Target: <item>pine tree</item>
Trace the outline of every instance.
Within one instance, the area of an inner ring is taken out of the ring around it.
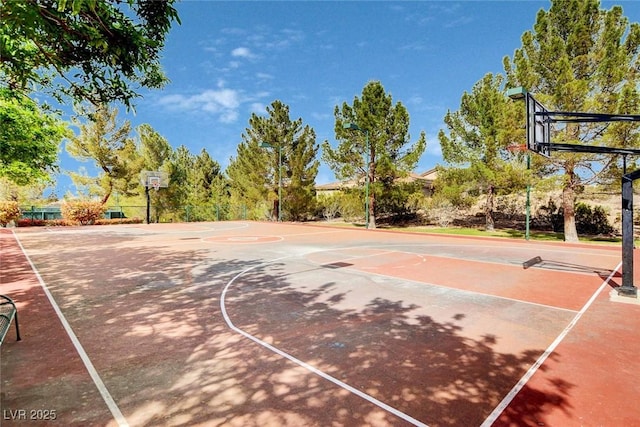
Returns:
[[[513,142],[515,122],[512,118],[513,105],[505,96],[503,90],[504,78],[499,75],[488,74],[475,84],[471,92],[463,94],[459,111],[454,112],[448,111],[444,120],[448,130],[448,134],[441,130],[438,135],[444,160],[458,168],[467,169],[469,173],[449,173],[442,171],[438,176],[442,183],[449,180],[449,185],[461,186],[470,191],[472,186],[485,193],[485,221],[487,230],[494,230],[494,201],[497,194],[509,193],[523,185],[524,174],[516,168],[508,149]],[[464,177],[462,181],[457,178]]]
[[[66,147],[69,154],[82,161],[92,160],[100,172],[97,177],[93,177],[76,173],[71,173],[72,180],[79,186],[85,186],[89,189],[89,193],[100,196],[103,206],[107,202],[112,193],[117,190],[122,195],[132,195],[136,193],[137,181],[139,170],[131,166],[137,164],[138,153],[136,145],[130,135],[131,126],[128,120],[121,124],[117,123],[117,109],[112,109],[106,106],[92,108],[87,114],[89,121],[85,123],[77,123],[80,130],[79,135],[71,137]]]
[[[525,32],[522,37],[522,47],[516,50],[512,58],[505,58],[504,63],[509,87],[524,86],[550,111],[585,112],[619,114],[636,114],[640,99],[637,87],[639,82],[640,24],[629,22],[619,5],[603,11],[598,0],[552,0],[550,10],[539,10],[533,30]],[[594,154],[553,153],[548,165],[549,173],[563,173],[563,194],[564,232],[566,241],[578,241],[574,207],[580,190],[584,185],[612,177],[610,172],[619,173],[619,159]],[[579,144],[594,144],[621,147],[636,147],[640,144],[637,125],[626,123],[611,125],[599,123],[580,124],[570,123],[561,128],[557,127],[552,136],[552,142]]]
[[[361,98],[355,97],[351,106],[344,102],[341,107],[336,106],[334,111],[335,121],[335,136],[339,143],[335,149],[326,141],[322,144],[323,152],[323,159],[335,173],[339,180],[355,180],[365,187],[367,180],[370,187],[368,205],[369,228],[376,228],[376,197],[385,197],[385,189],[414,169],[426,147],[425,135],[423,131],[415,144],[409,143],[409,114],[400,101],[393,105],[391,95],[386,94],[382,84],[377,81],[373,81],[364,86]],[[354,125],[359,132],[344,127]]]
[[[230,181],[232,197],[238,202],[248,203],[253,211],[253,216],[259,218],[266,213],[270,205],[274,206],[273,217],[278,217],[278,209],[282,209],[281,218],[300,221],[313,212],[315,196],[313,188],[319,164],[316,158],[318,147],[315,141],[315,132],[308,126],[303,126],[302,119],[291,120],[288,106],[276,99],[267,109],[267,117],[253,113],[249,121],[249,125],[242,137],[243,141],[239,144],[237,157],[231,161],[227,171]],[[277,203],[281,194],[282,206]]]

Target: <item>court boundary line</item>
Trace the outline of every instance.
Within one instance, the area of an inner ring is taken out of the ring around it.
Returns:
[[[299,258],[320,266],[304,257],[312,253],[346,250],[351,249],[378,249],[383,251],[389,247],[382,245],[364,245],[360,246],[339,247],[310,251],[304,254],[289,255],[276,258],[242,270],[229,280],[222,290],[220,300],[220,306],[223,317],[229,328],[248,339],[276,354],[348,391],[390,413],[416,426],[429,427],[428,425],[365,393],[270,344],[236,326],[232,321],[227,311],[225,302],[227,293],[234,282],[248,272],[286,259]],[[554,310],[576,313],[574,317],[553,342],[513,387],[479,427],[489,427],[494,423],[519,392],[562,341],[605,288],[621,266],[621,261],[587,301],[579,311],[537,303],[461,289],[396,277],[364,270],[352,269],[356,274],[381,276],[387,278],[394,278],[413,283],[449,289],[459,292],[471,293],[494,298],[509,300],[520,303],[534,305]],[[424,255],[411,252],[392,250],[388,252],[400,252],[420,256]],[[368,257],[363,255],[351,257],[351,259]],[[508,263],[499,263],[505,266],[516,266]],[[406,245],[389,245],[393,247]],[[422,245],[409,245],[413,246],[424,246]]]
[[[220,306],[223,317],[229,328],[250,340],[281,356],[308,371],[321,377],[337,386],[346,390],[390,413],[410,423],[415,426],[424,427],[428,427],[428,425],[369,395],[309,364],[260,339],[234,325],[226,309],[225,301],[227,293],[233,283],[239,278],[248,272],[255,269],[260,268],[281,260],[301,256],[299,255],[288,255],[290,256],[281,257],[250,267],[236,274],[224,287],[220,298]]]
[[[516,266],[522,267],[522,261],[518,260],[516,263],[501,261],[468,258],[427,253],[417,253],[406,251],[398,251],[419,255],[425,257],[444,258],[484,264]],[[417,243],[413,243],[409,244],[395,244],[387,246],[376,244],[369,246],[354,246],[349,248],[365,248],[369,247],[373,248],[404,247],[449,247],[453,248],[466,247],[471,247],[467,245],[443,244]],[[551,271],[561,273],[565,273],[586,275],[590,275],[594,273],[539,267],[533,266],[536,270]],[[472,248],[480,248],[495,249],[497,246],[489,245],[479,245]],[[554,252],[552,249],[541,249],[541,251]],[[619,254],[617,255],[611,255],[612,258],[619,259]],[[593,255],[587,252],[578,252],[581,254]],[[344,248],[335,248],[336,251]],[[500,248],[505,248],[503,244]]]
[[[606,287],[615,274],[622,267],[622,262],[620,262],[607,278],[603,282],[572,320],[529,369],[521,379],[514,386],[498,405],[494,409],[490,415],[485,420],[480,427],[488,427],[493,424],[510,404],[517,395],[557,347],[574,327],[580,319]]]
[[[425,282],[414,279],[410,279],[367,270],[350,267],[344,267],[347,269],[361,275],[372,275],[380,277],[395,279],[419,285],[424,285],[466,293],[515,302],[527,305],[532,305],[545,308],[552,310],[565,311],[577,314],[578,310],[562,307],[555,306],[498,295],[491,294],[472,290],[453,287],[431,282]],[[339,262],[345,260],[366,258],[368,256],[354,256],[350,257],[338,258],[335,262]],[[387,251],[389,252],[404,253],[422,257],[424,255],[406,251]],[[359,246],[354,247],[340,248],[337,250],[352,249],[361,249],[367,247]],[[515,264],[500,263],[500,265],[507,267],[516,267]],[[306,261],[319,266],[324,265],[307,259]],[[315,252],[327,252],[335,249],[326,249]],[[613,275],[617,270],[617,266],[612,273]],[[373,247],[381,248],[380,245],[372,246]],[[458,258],[449,257],[457,261]]]
[[[61,310],[36,267],[28,255],[18,236],[12,231],[12,233],[22,252],[29,264],[39,283],[70,339],[100,394],[115,420],[120,427],[129,427],[128,422],[120,410],[97,371]]]

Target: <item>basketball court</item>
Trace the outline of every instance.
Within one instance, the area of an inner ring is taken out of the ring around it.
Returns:
[[[22,341],[16,343],[12,328],[1,347],[2,425],[131,426],[393,426],[408,425],[449,426],[632,425],[640,419],[637,350],[640,344],[637,322],[640,309],[636,298],[620,297],[614,289],[621,285],[621,248],[611,246],[538,243],[503,239],[472,238],[258,222],[199,223],[71,227],[0,230],[2,275],[0,293],[10,295],[18,304]]]

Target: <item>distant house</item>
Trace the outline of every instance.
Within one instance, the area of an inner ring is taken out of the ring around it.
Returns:
[[[437,176],[437,170],[434,168],[421,173],[411,173],[406,177],[399,180],[402,182],[410,182],[421,181],[424,194],[428,196],[433,195],[433,184]],[[318,196],[325,195],[329,195],[342,190],[364,185],[364,180],[355,181],[357,180],[339,181],[315,186],[316,193]]]

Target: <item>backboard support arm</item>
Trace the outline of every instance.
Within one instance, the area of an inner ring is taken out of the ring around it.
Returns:
[[[640,115],[609,114],[557,111],[549,111],[530,94],[526,91],[525,96],[527,116],[527,148],[548,158],[552,151],[601,154],[622,155],[625,166],[621,182],[622,212],[622,286],[617,288],[618,295],[638,298],[638,290],[633,280],[634,268],[633,254],[634,246],[633,211],[633,181],[640,179],[640,170],[626,174],[626,157],[630,155],[640,156],[640,149],[582,145],[574,144],[552,143],[550,128],[552,123],[584,123],[607,122],[640,122]]]

